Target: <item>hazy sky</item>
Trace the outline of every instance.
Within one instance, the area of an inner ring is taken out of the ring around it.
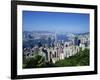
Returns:
[[[63,32],[67,32],[80,33],[89,32],[89,14],[72,13],[68,13],[54,12],[43,12],[27,11],[23,11],[23,30],[26,31],[50,31]]]

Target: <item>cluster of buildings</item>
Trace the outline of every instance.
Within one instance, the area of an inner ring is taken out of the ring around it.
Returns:
[[[57,61],[62,60],[69,57],[74,55],[77,54],[78,54],[78,52],[85,49],[85,48],[89,48],[90,42],[89,35],[81,35],[73,37],[72,37],[70,41],[65,41],[65,43],[62,39],[62,41],[57,41],[57,37],[55,35],[55,42],[53,43],[54,45],[50,47],[46,46],[36,46],[31,49],[29,48],[24,48],[23,53],[25,58],[34,57],[38,54],[38,55],[42,55],[45,59],[45,61],[55,63]]]

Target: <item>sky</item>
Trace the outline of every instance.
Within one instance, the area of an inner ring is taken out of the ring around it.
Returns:
[[[90,22],[89,18],[89,14],[77,13],[71,13],[55,12],[47,12],[31,11],[23,11],[23,31],[45,31],[60,32],[65,32],[80,33],[89,32],[89,20]]]

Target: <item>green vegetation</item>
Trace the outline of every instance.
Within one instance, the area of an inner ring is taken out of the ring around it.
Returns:
[[[81,51],[75,55],[70,57],[63,60],[60,60],[58,61],[54,64],[50,62],[45,62],[45,58],[42,56],[37,54],[36,56],[29,58],[25,59],[23,64],[23,68],[37,68],[50,67],[60,67],[73,66],[85,66],[89,65],[89,49],[85,49],[84,51]]]
[[[55,65],[60,67],[69,66],[84,66],[89,65],[89,50],[87,49],[83,50],[85,51],[81,51],[75,55],[70,57],[63,60],[57,61],[55,64]]]
[[[29,58],[26,59],[24,63],[23,68],[32,68],[41,67],[45,64],[45,60],[44,57],[43,57],[40,55],[36,55],[36,56]]]
[[[36,56],[29,58],[28,57],[25,61],[24,59],[23,68],[37,68],[50,67],[56,67],[55,64],[49,62],[45,62],[45,58],[42,56],[37,54]]]

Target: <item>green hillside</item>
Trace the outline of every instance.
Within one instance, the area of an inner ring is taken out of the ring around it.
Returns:
[[[55,65],[60,67],[69,66],[84,66],[89,65],[89,49],[85,49],[84,51],[81,51],[75,55],[70,57],[63,60],[57,61],[55,64]]]
[[[44,57],[43,57],[39,55],[37,55],[34,57],[26,59],[23,64],[23,68],[37,68],[50,67],[61,67],[74,66],[88,66],[89,64],[89,49],[85,49],[84,51],[81,51],[75,55],[70,57],[63,60],[60,60],[55,63],[55,64],[51,62],[45,62],[45,61]]]

